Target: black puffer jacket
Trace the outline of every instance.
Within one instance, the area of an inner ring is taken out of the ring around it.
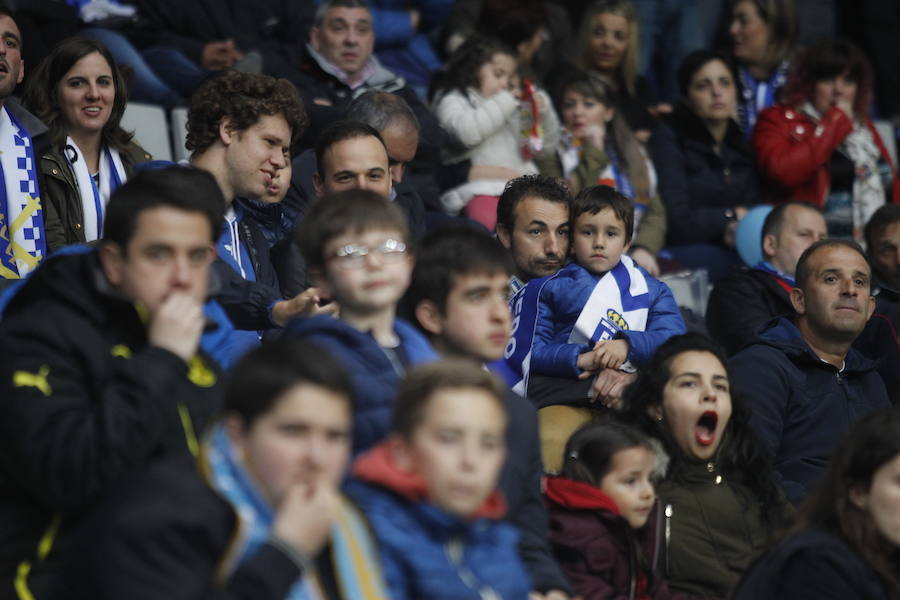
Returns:
[[[821,600],[888,600],[892,597],[875,571],[855,552],[841,540],[820,530],[811,529],[799,532],[786,539],[752,566],[734,595],[734,600],[792,600],[810,598]]]
[[[657,128],[650,140],[650,152],[659,177],[658,189],[666,208],[668,219],[667,240],[670,245],[721,242],[729,218],[727,211],[737,206],[748,206],[760,203],[759,188],[753,152],[744,139],[736,123],[731,122],[718,153],[714,150],[715,141],[698,117],[686,107],[679,106],[666,122]]]
[[[133,304],[114,295],[99,268],[96,252],[59,255],[46,260],[28,279],[8,305],[0,329],[0,404],[4,417],[0,421],[0,597],[14,596],[13,579],[29,587],[36,598],[43,598],[67,550],[71,528],[88,515],[123,477],[162,456],[185,454],[219,408],[218,374],[207,357],[197,355],[189,366],[174,353],[148,344],[146,329]],[[23,579],[21,564],[31,564]]]

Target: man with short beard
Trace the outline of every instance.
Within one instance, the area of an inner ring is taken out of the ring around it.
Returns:
[[[510,180],[498,201],[496,231],[498,239],[511,255],[516,269],[511,281],[513,291],[517,291],[532,279],[555,274],[564,265],[569,245],[569,206],[571,200],[567,189],[555,179],[539,175],[528,175]]]

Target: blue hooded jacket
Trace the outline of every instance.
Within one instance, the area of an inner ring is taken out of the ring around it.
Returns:
[[[370,333],[361,331],[331,316],[322,315],[314,317],[297,319],[289,323],[285,329],[285,335],[299,336],[317,344],[332,354],[350,374],[354,391],[353,432],[353,452],[354,456],[374,445],[386,436],[390,430],[393,403],[397,385],[405,373],[404,365],[391,357],[388,351],[381,347]],[[404,355],[409,366],[439,359],[423,335],[406,322],[397,319],[393,328],[400,340],[399,355]]]
[[[545,284],[541,292],[532,350],[531,365],[532,373],[561,377],[578,377],[582,371],[575,365],[579,355],[590,350],[590,345],[567,343],[579,316],[600,278],[575,263],[570,263]],[[648,362],[658,346],[671,337],[686,332],[686,326],[671,291],[666,284],[652,277],[642,270],[648,286],[649,309],[645,331],[632,331],[620,330],[616,337],[627,339],[630,347],[627,359],[640,366]]]

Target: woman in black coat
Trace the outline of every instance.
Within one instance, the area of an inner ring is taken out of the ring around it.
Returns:
[[[668,215],[667,245],[673,259],[690,268],[708,268],[712,280],[716,280],[740,260],[734,250],[734,234],[737,223],[746,213],[749,206],[759,202],[759,194],[754,157],[734,118],[737,100],[737,88],[732,68],[721,55],[705,50],[699,50],[686,57],[678,72],[682,98],[675,110],[655,132],[650,141],[650,151],[659,176],[659,190]]]
[[[818,492],[807,501],[789,535],[751,568],[735,595],[736,600],[766,599],[771,600],[897,600],[900,596],[900,410],[896,409],[873,413],[863,419],[851,432],[835,455]]]

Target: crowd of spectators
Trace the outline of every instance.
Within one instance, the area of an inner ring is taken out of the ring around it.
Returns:
[[[894,69],[900,8],[875,0],[816,2],[800,0],[315,0],[10,0],[0,8],[0,445],[0,596],[25,600],[65,598],[404,599],[489,600],[808,598],[900,600],[900,178],[896,158],[900,87]],[[156,161],[122,122],[129,102],[187,109],[184,161]],[[667,281],[703,281],[701,311]]]

